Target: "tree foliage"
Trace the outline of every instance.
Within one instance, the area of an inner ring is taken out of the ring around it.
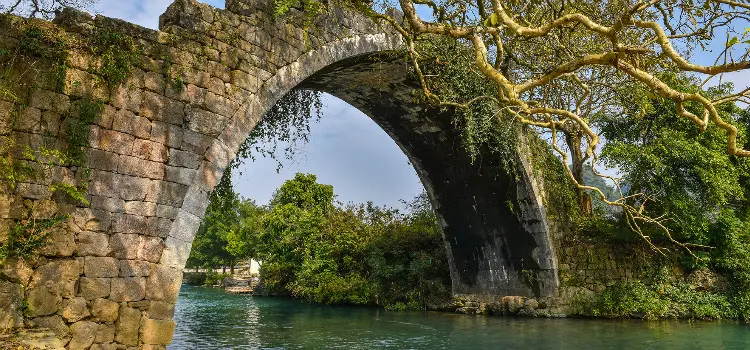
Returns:
[[[190,268],[195,267],[202,267],[211,268],[223,266],[233,267],[236,263],[255,257],[255,245],[251,238],[257,237],[257,231],[259,227],[259,219],[265,211],[264,207],[258,206],[252,201],[240,198],[235,192],[213,192],[206,213],[193,242],[191,253],[186,265]]]
[[[392,307],[417,309],[447,300],[450,295],[450,283],[444,246],[437,222],[426,196],[422,195],[408,204],[408,213],[402,214],[396,210],[377,207],[371,204],[339,206],[334,203],[333,186],[318,183],[314,174],[297,174],[294,179],[287,181],[276,191],[269,208],[260,208],[240,199],[221,201],[215,197],[197,234],[190,260],[191,266],[216,265],[242,257],[252,257],[261,261],[261,278],[266,293],[287,294],[313,302],[332,304],[380,305]]]
[[[358,6],[366,13],[389,23],[403,35],[412,68],[421,85],[420,95],[431,104],[468,111],[479,105],[489,105],[495,128],[510,120],[535,128],[548,135],[550,144],[563,160],[569,176],[577,184],[582,210],[590,211],[586,191],[594,192],[603,203],[620,208],[635,231],[645,236],[640,227],[649,226],[668,231],[660,217],[648,216],[651,194],[632,192],[613,200],[594,186],[585,184],[583,166],[588,163],[593,173],[613,181],[615,186],[622,185],[622,179],[601,174],[597,169],[601,139],[596,124],[602,117],[625,116],[632,110],[647,112],[649,98],[654,97],[669,100],[674,115],[686,122],[673,125],[677,132],[716,130],[709,134],[723,141],[724,152],[733,157],[750,157],[750,150],[744,146],[737,120],[726,119],[722,113],[723,105],[748,100],[750,91],[715,90],[709,95],[701,89],[686,89],[671,76],[695,76],[705,80],[699,86],[724,73],[750,68],[747,33],[742,27],[750,16],[750,4],[728,0],[680,1],[543,1],[505,2],[497,0],[401,0],[376,2],[373,6]],[[480,90],[467,89],[467,94],[454,94],[451,86],[463,86],[462,80],[450,74],[453,66],[462,66],[490,87]],[[692,61],[694,51],[716,45],[716,35],[726,38],[714,64],[702,65]],[[455,60],[455,54],[436,51],[424,42],[453,41],[454,46],[462,46],[471,53]],[[396,5],[404,14],[403,22],[384,9]],[[420,7],[433,12],[430,17],[416,10]]]
[[[264,236],[260,239],[263,262],[261,276],[266,286],[278,292],[287,292],[297,297],[321,303],[373,304],[417,308],[423,308],[425,303],[445,300],[450,293],[447,261],[442,240],[435,217],[424,194],[409,205],[409,214],[402,214],[395,210],[376,207],[371,204],[339,207],[333,205],[332,186],[318,184],[314,175],[297,174],[294,179],[287,181],[277,192],[272,201],[272,209],[263,220]]]

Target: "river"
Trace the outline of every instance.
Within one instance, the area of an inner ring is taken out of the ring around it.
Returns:
[[[523,349],[581,350],[586,349],[750,349],[750,326],[735,323],[670,321],[547,319],[492,317],[473,316],[433,312],[394,312],[373,308],[311,305],[288,299],[231,295],[219,289],[183,286],[175,311],[176,331],[170,350],[194,349],[199,350],[228,349]]]

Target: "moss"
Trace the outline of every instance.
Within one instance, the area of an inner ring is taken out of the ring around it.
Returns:
[[[64,140],[67,145],[66,152],[70,165],[79,166],[85,166],[86,158],[85,148],[89,147],[88,138],[91,124],[102,115],[104,107],[101,102],[94,101],[88,98],[85,98],[75,102],[74,107],[74,116],[66,119],[65,127]]]
[[[65,88],[65,80],[68,67],[69,45],[62,32],[53,27],[46,27],[30,25],[23,29],[21,37],[19,41],[18,48],[20,53],[28,57],[38,57],[48,62],[50,66],[46,74],[48,81],[54,88],[56,92],[62,92]]]
[[[557,222],[577,231],[586,219],[578,206],[578,201],[574,183],[570,179],[567,175],[567,171],[562,163],[555,155],[551,146],[541,139],[534,133],[526,128],[525,132],[532,158],[532,163],[535,177],[542,179],[545,192],[544,199],[544,205],[548,208],[547,215]]]
[[[137,62],[139,55],[139,51],[136,46],[132,37],[123,33],[111,30],[101,30],[96,36],[92,50],[93,53],[101,58],[101,64],[97,72],[111,88],[124,82],[131,72],[133,65]]]

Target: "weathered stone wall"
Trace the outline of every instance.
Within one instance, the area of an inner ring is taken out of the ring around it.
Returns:
[[[35,325],[51,328],[71,349],[162,348],[170,341],[175,324],[171,319],[181,281],[181,270],[189,254],[192,240],[208,202],[208,192],[214,187],[237,148],[268,108],[308,75],[338,60],[367,53],[393,50],[401,43],[398,36],[383,30],[370,20],[336,9],[316,22],[315,29],[304,32],[300,27],[274,20],[264,12],[248,10],[242,1],[229,2],[225,11],[187,0],[175,2],[161,18],[161,31],[148,30],[119,20],[67,10],[55,20],[56,29],[48,23],[4,16],[0,25],[0,48],[17,62],[0,76],[0,83],[10,94],[0,94],[0,135],[17,146],[1,155],[12,157],[50,176],[30,176],[0,195],[0,239],[7,241],[10,229],[29,217],[40,219],[69,214],[68,220],[53,227],[49,244],[42,248],[37,259],[7,259],[0,268],[1,326]],[[103,111],[90,127],[86,166],[68,167],[44,164],[39,149],[66,150],[63,138],[68,119],[77,117],[76,109],[89,99],[103,103]],[[72,42],[62,89],[47,81],[48,62],[35,56],[24,61],[24,30],[34,25],[60,33]],[[101,71],[103,59],[85,47],[104,31],[133,38],[139,56],[123,83],[111,85]],[[91,204],[61,198],[49,185],[88,182],[86,198]],[[27,146],[38,154],[28,157],[23,151]],[[173,81],[179,75],[179,85]]]

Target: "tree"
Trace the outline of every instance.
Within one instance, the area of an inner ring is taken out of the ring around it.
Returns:
[[[260,222],[265,212],[265,208],[257,206],[253,201],[240,198],[238,194],[231,191],[214,191],[211,196],[209,205],[194,240],[190,256],[187,263],[187,267],[213,267],[217,266],[230,267],[230,273],[234,273],[234,267],[238,261],[256,257],[255,244],[253,238],[258,237],[257,232],[260,228]]]
[[[471,110],[482,104],[484,110],[490,110],[496,125],[510,120],[539,130],[549,136],[549,142],[562,159],[570,178],[577,185],[582,209],[588,211],[589,201],[585,199],[585,190],[592,191],[605,203],[622,209],[635,231],[644,225],[666,228],[660,218],[647,215],[644,206],[651,203],[643,193],[634,193],[611,200],[597,188],[585,184],[581,167],[588,161],[593,172],[614,182],[619,188],[621,179],[601,174],[597,169],[600,139],[595,122],[601,115],[614,115],[646,108],[644,100],[652,96],[670,100],[677,116],[689,122],[681,126],[702,132],[713,126],[723,135],[725,153],[738,157],[750,157],[750,150],[743,146],[736,121],[725,119],[719,111],[723,105],[748,100],[750,88],[737,93],[730,91],[709,95],[699,89],[688,92],[664,77],[663,73],[698,76],[705,82],[724,73],[750,68],[747,32],[739,28],[750,16],[750,3],[729,0],[677,1],[578,1],[422,0],[399,0],[398,5],[403,14],[404,22],[386,10],[390,2],[354,4],[367,14],[388,22],[403,36],[413,71],[421,86],[421,95],[427,102],[447,108]],[[456,87],[464,82],[451,75],[435,74],[434,70],[445,71],[447,65],[458,65],[482,77],[476,79],[492,85],[488,89],[455,95]],[[718,35],[727,37],[714,65],[703,65],[690,61],[695,48],[707,48]],[[450,41],[470,52],[457,59],[431,49],[436,45],[424,43]],[[432,10],[432,18],[424,19],[417,11],[417,6]]]
[[[661,238],[682,242],[688,247],[717,246],[716,237],[722,230],[716,228],[717,218],[731,216],[746,220],[750,218],[743,214],[750,203],[748,199],[747,184],[750,179],[750,159],[725,153],[726,135],[720,127],[711,124],[704,132],[689,126],[690,121],[680,117],[670,99],[654,96],[646,100],[644,111],[634,111],[621,115],[612,115],[602,118],[599,125],[604,136],[608,141],[602,152],[603,159],[607,165],[621,169],[630,192],[642,194],[640,198],[630,197],[628,201],[645,200],[650,202],[646,214],[651,217],[668,218],[657,223],[668,229],[644,231],[644,239],[650,243]],[[746,141],[750,126],[747,122],[749,111],[741,109],[733,104],[720,104],[716,111],[722,118],[738,126],[738,135]],[[698,91],[698,82],[694,79],[678,75],[664,76],[660,78],[683,91]],[[732,90],[731,84],[725,84],[710,89],[704,93],[709,98],[723,95]]]
[[[271,211],[263,218],[262,225],[264,230],[258,240],[261,244],[259,248],[261,252],[260,257],[264,263],[261,273],[263,278],[265,287],[273,291],[288,291],[288,287],[296,280],[296,272],[301,269],[306,257],[310,254],[310,244],[321,239],[325,217],[333,208],[333,188],[329,185],[317,184],[315,175],[297,173],[294,179],[286,181],[275,193],[271,202]]]
[[[256,205],[252,200],[242,199],[236,203],[237,207],[236,209],[239,219],[237,223],[231,227],[227,234],[227,244],[226,249],[229,254],[238,260],[243,259],[258,259],[258,254],[257,247],[260,243],[256,239],[261,235],[263,217],[268,210],[264,207]]]
[[[7,14],[14,14],[26,17],[40,17],[48,20],[53,18],[57,12],[66,7],[82,9],[88,9],[99,0],[8,0],[3,2],[8,4],[0,4],[0,12]]]

